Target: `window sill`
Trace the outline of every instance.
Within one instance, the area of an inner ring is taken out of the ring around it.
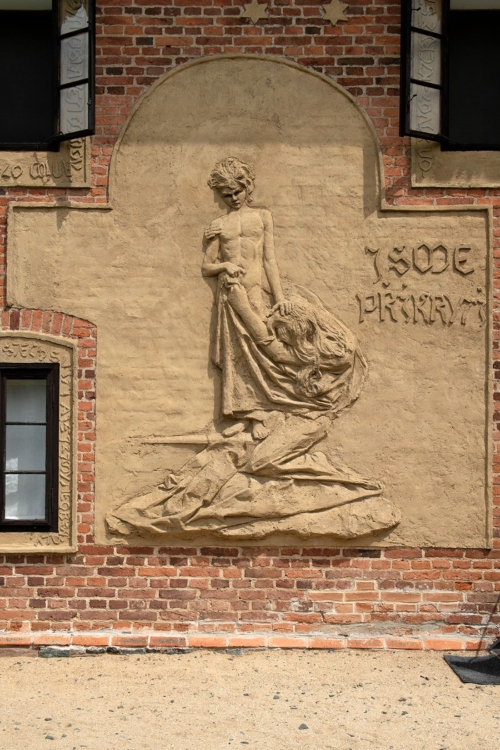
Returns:
[[[0,151],[0,188],[18,187],[40,187],[83,188],[90,187],[90,151],[88,138],[81,138],[61,143],[59,151]]]
[[[0,333],[0,361],[4,363],[25,365],[29,363],[60,362],[59,407],[59,424],[58,531],[22,531],[0,533],[0,552],[9,553],[47,552],[67,553],[76,551],[76,430],[75,426],[76,412],[75,408],[76,388],[76,345],[67,340],[28,332],[11,332],[5,331]]]
[[[495,188],[500,187],[500,151],[442,151],[439,143],[411,138],[411,187],[475,188]]]

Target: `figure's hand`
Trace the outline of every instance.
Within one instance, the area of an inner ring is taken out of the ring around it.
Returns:
[[[222,227],[219,221],[216,220],[211,223],[209,227],[205,230],[204,237],[206,241],[210,241],[221,233]]]
[[[286,315],[290,313],[293,308],[293,302],[286,300],[282,300],[274,305],[271,311],[271,316],[274,312],[279,311],[280,315]]]
[[[227,275],[224,278],[224,286],[229,289],[232,287],[237,286],[241,286],[241,283],[238,277],[231,277]]]
[[[237,277],[244,274],[244,268],[235,264],[230,262],[223,263],[223,265],[226,272],[229,276],[233,277]]]

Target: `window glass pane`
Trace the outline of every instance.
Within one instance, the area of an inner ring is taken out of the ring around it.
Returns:
[[[411,77],[423,82],[427,82],[437,84],[441,84],[441,40],[428,36],[414,32],[412,38]]]
[[[6,428],[6,471],[45,471],[46,465],[46,427],[33,425],[8,425]]]
[[[4,144],[34,144],[46,142],[53,134],[54,126],[53,103],[53,81],[54,77],[52,27],[52,15],[51,11],[29,12],[0,11],[0,142]]]
[[[25,379],[7,379],[6,384],[6,418],[7,422],[46,422],[46,379],[35,379],[31,380]]]
[[[88,129],[88,96],[89,98],[88,83],[60,90],[60,129],[62,133],[66,134]]]
[[[60,0],[60,33],[64,34],[81,29],[87,28],[89,20],[88,0]]]
[[[411,24],[416,27],[436,33],[441,33],[442,29],[441,22],[441,0],[412,0],[412,7]]]
[[[45,518],[45,486],[46,480],[45,475],[6,474],[5,479],[5,520],[41,520]]]
[[[440,131],[440,90],[412,83],[410,87],[410,126],[411,130],[432,134],[438,134]]]
[[[499,49],[500,27],[500,10],[490,11],[459,11],[450,13],[449,24],[449,133],[452,147],[457,144],[473,145],[485,147],[489,145],[497,147],[500,143],[500,58]]]
[[[61,40],[60,63],[60,84],[66,84],[88,77],[89,69],[89,49],[88,32]]]

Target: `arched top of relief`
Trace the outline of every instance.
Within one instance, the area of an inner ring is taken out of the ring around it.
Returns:
[[[146,180],[161,192],[165,191],[165,201],[182,200],[182,186],[191,179],[199,185],[199,169],[229,152],[256,165],[261,178],[257,187],[256,200],[261,187],[263,201],[268,203],[281,173],[295,168],[295,181],[306,186],[317,179],[320,158],[323,181],[342,179],[339,188],[363,199],[365,215],[379,207],[381,163],[379,144],[372,122],[354,98],[344,89],[326,76],[281,58],[256,55],[224,55],[204,58],[178,67],[161,77],[138,101],[122,130],[113,154],[110,181],[110,197],[114,204],[122,199],[127,186],[133,191]],[[172,160],[180,165],[176,186],[162,184],[163,164],[172,164]],[[179,159],[180,149],[186,157],[181,166]]]

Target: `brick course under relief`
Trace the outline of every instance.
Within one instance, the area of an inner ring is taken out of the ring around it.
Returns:
[[[79,341],[78,553],[71,555],[0,555],[0,646],[74,645],[163,648],[194,646],[230,647],[477,648],[482,637],[497,635],[500,618],[500,491],[498,474],[494,475],[494,541],[492,550],[432,549],[359,550],[282,548],[116,548],[96,546],[93,539],[95,380],[96,330],[88,322],[41,310],[3,310],[2,330],[42,331]],[[411,189],[410,184],[410,141],[398,136],[400,6],[356,0],[347,6],[348,21],[333,26],[323,17],[322,4],[313,0],[273,0],[268,7],[269,18],[255,25],[239,17],[244,7],[234,0],[107,0],[97,2],[97,132],[92,141],[92,188],[86,189],[9,188],[5,183],[0,186],[0,272],[5,275],[6,214],[9,203],[15,201],[106,203],[109,161],[117,135],[141,94],[163,74],[188,61],[212,54],[249,53],[282,56],[329,76],[356,97],[373,122],[382,148],[387,201],[396,206],[475,205],[493,207],[494,279],[499,279],[500,237],[500,189]],[[500,376],[498,316],[495,312],[493,344],[495,386]],[[493,461],[497,471],[499,442],[494,442]],[[492,438],[499,439],[496,420]]]

